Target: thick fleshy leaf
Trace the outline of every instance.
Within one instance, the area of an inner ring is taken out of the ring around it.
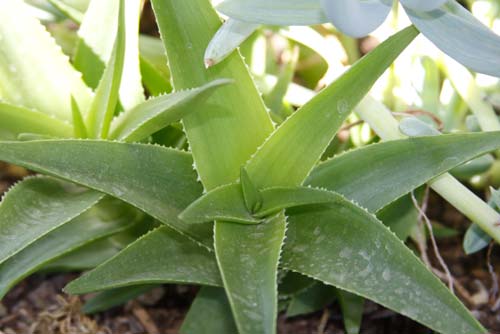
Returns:
[[[123,215],[110,220],[101,218],[99,214],[99,204],[75,219],[39,239],[34,243],[0,265],[0,298],[15,284],[28,275],[44,267],[44,265],[81,247],[94,241],[119,232],[125,229],[135,222],[136,217],[127,210],[125,210]]]
[[[172,123],[177,121],[189,114],[200,109],[200,105],[219,87],[230,83],[230,81],[219,79],[201,87],[152,98],[130,110],[123,113],[114,120],[111,128],[110,139],[116,139],[130,142],[142,140]]]
[[[207,67],[215,65],[227,57],[232,52],[256,30],[261,25],[242,21],[235,19],[229,18],[219,29],[210,42],[205,52],[204,60]]]
[[[78,33],[79,38],[75,52],[74,61],[75,67],[81,71],[86,82],[93,88],[97,87],[104,70],[105,64],[109,63],[117,34],[117,28],[119,8],[119,1],[109,1],[95,0],[90,2],[89,8],[86,12]],[[144,101],[144,95],[141,80],[139,61],[139,19],[141,14],[143,0],[129,0],[124,2],[125,6],[124,15],[125,23],[124,27],[125,43],[123,72],[119,90],[119,98],[122,106],[127,110]]]
[[[431,11],[436,9],[440,7],[446,2],[449,0],[400,0],[401,3],[405,6],[414,10],[419,11]]]
[[[456,134],[405,139],[385,142],[371,145],[343,154],[317,166],[312,172],[305,184],[317,187],[323,187],[340,193],[350,199],[355,201],[373,213],[387,204],[437,176],[467,161],[496,149],[500,146],[500,132]],[[371,188],[364,188],[369,183]],[[366,189],[360,193],[358,189]]]
[[[142,210],[163,223],[207,245],[211,245],[212,237],[210,225],[188,225],[178,219],[177,215],[193,201],[201,195],[201,186],[196,180],[196,175],[192,168],[192,157],[187,153],[159,146],[90,140],[53,140],[48,141],[14,142],[0,142],[0,160],[23,166],[31,170],[65,179],[105,193],[122,200]]]
[[[179,283],[218,286],[222,285],[216,262],[212,252],[204,247],[193,242],[189,239],[165,226],[163,226],[149,233],[130,245],[117,255],[93,270],[66,286],[65,291],[74,294],[79,294],[128,286],[136,285],[166,283]]]
[[[145,35],[140,35],[139,42],[141,75],[145,86],[151,95],[156,96],[171,92],[172,88],[170,81],[170,71],[168,67],[168,62],[163,44],[159,38],[157,38]]]
[[[387,40],[355,64],[337,80],[321,92],[286,120],[271,136],[252,158],[247,165],[247,170],[259,188],[274,186],[291,185],[300,185],[320,158],[345,119],[364,96],[382,73],[417,35],[416,28],[408,27]]]
[[[463,243],[463,249],[467,255],[472,254],[481,250],[487,247],[490,243],[492,239],[489,235],[485,232],[476,224],[472,224],[467,230],[464,236]]]
[[[78,72],[74,69],[43,25],[36,18],[32,17],[28,6],[22,0],[0,1],[0,38],[2,49],[0,56],[0,85],[2,93],[2,98],[11,103],[25,106],[67,121],[71,120],[71,112],[70,97],[74,96],[83,108],[88,107],[92,96],[91,91],[84,84]]]
[[[237,83],[217,90],[204,106],[204,111],[187,116],[183,122],[199,175],[206,189],[210,190],[218,186],[236,181],[239,177],[240,169],[273,130],[273,126],[262,100],[243,61],[238,53],[233,53],[218,65],[206,69],[203,61],[204,53],[209,42],[221,25],[220,20],[208,0],[178,1],[170,0],[153,0],[152,2],[169,60],[172,78],[175,89],[183,89],[200,86],[217,78],[234,78]],[[234,253],[238,249],[236,257],[218,262],[222,275],[228,277],[225,272],[232,271],[231,280],[224,280],[224,286],[231,302],[233,314],[237,314],[237,326],[241,334],[245,334],[244,328],[265,328],[257,332],[268,333],[275,333],[275,321],[277,317],[277,265],[281,244],[274,241],[278,235],[284,236],[284,216],[279,216],[282,221],[264,225],[277,235],[263,235],[258,239],[245,238],[246,249],[238,248],[239,238],[230,240],[238,227],[250,227],[241,225],[235,227],[228,224],[216,222],[216,248],[220,250],[217,243],[224,241],[227,249]],[[259,244],[273,244],[265,248],[267,257],[259,256],[253,262],[243,261],[254,256],[247,251],[257,249]],[[262,274],[258,278],[249,280],[245,273]],[[245,239],[240,232],[235,232],[240,238]],[[250,230],[248,236],[253,236],[255,231]],[[251,304],[242,305],[249,300]]]
[[[500,53],[500,37],[486,27],[475,18],[455,0],[449,0],[446,4],[439,8],[429,12],[416,11],[406,7],[406,10],[413,24],[430,40],[439,48],[451,57],[474,71],[500,77],[500,60],[498,56]]]
[[[381,25],[385,20],[392,8],[392,1],[374,0],[320,0],[327,17],[333,23],[336,28],[345,34],[357,38],[366,36]]]
[[[439,332],[447,334],[469,334],[486,332],[458,300],[420,261],[402,242],[374,217],[357,206],[346,201],[308,209],[298,208],[290,211],[287,239],[283,252],[283,267],[296,271],[345,290],[370,299],[411,318]],[[429,313],[430,309],[440,311]]]
[[[68,138],[72,136],[73,130],[70,124],[48,115],[31,109],[18,106],[3,102],[0,102],[0,138],[4,140],[13,140],[17,139],[18,135],[22,133],[31,133],[57,137]]]
[[[262,218],[280,212],[281,210],[297,206],[328,203],[343,198],[339,195],[325,190],[306,187],[278,187],[265,189],[260,192],[262,199],[262,204],[261,208],[252,214],[245,204],[244,197],[239,184],[233,184],[214,189],[201,197],[190,205],[179,217],[183,220],[189,223],[200,223],[221,220],[232,222],[250,224],[260,223]]]
[[[125,57],[125,15],[124,0],[120,0],[119,5],[118,25],[114,47],[107,65],[96,89],[96,93],[86,117],[86,122],[88,133],[90,138],[107,138],[110,126],[118,101],[119,90],[122,79]]]
[[[79,24],[83,20],[84,14],[87,8],[89,1],[86,0],[82,1],[75,1],[53,0],[48,0],[52,5]],[[74,4],[68,2],[70,2],[76,3]]]
[[[345,329],[347,334],[359,334],[360,332],[362,318],[364,306],[364,298],[348,292],[344,291],[340,289],[337,289],[337,295],[342,312],[343,320]]]
[[[229,290],[228,297],[240,333],[275,333],[277,304],[273,301],[277,300],[277,289],[276,276],[281,249],[285,233],[286,225],[285,214],[281,213],[257,225],[251,225],[231,224],[220,222],[215,225],[215,250],[218,262],[221,269],[221,274],[224,285]],[[224,228],[224,233],[218,233],[218,228]],[[243,284],[243,280],[248,284]]]
[[[61,181],[48,177],[30,177],[17,184],[7,192],[0,205],[0,264],[6,260],[57,228],[79,216],[99,201],[105,194],[76,186],[70,183]]]
[[[239,20],[248,22],[272,25],[310,25],[324,23],[328,21],[319,0],[276,0],[272,1],[264,0],[225,0],[217,6],[217,10],[228,16]]]
[[[224,289],[211,287],[202,287],[185,318],[179,332],[182,334],[190,334],[194,333],[199,334],[233,334],[238,332],[237,328],[231,315],[231,309],[225,293]]]
[[[287,317],[291,317],[313,313],[325,308],[335,300],[336,296],[336,290],[333,286],[326,285],[316,281],[313,284],[296,295],[292,298],[286,312]]]
[[[108,290],[100,293],[88,300],[83,306],[82,311],[86,314],[91,314],[107,310],[113,307],[121,305],[151,290],[157,286],[153,285],[137,285],[135,286],[125,287]]]

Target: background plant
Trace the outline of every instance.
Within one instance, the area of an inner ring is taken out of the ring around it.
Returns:
[[[486,171],[476,185],[496,184],[495,158],[484,154],[498,150],[500,143],[498,120],[491,103],[483,100],[479,79],[448,59],[437,63],[431,58],[415,54],[392,63],[419,33],[414,27],[402,29],[340,75],[343,69],[319,31],[304,27],[279,30],[276,36],[284,41],[282,67],[265,55],[276,51],[256,25],[227,23],[206,50],[221,22],[208,1],[152,1],[163,42],[137,34],[141,1],[91,1],[87,8],[83,4],[52,0],[49,10],[57,15],[64,13],[82,24],[76,35],[62,29],[65,23],[50,27],[61,45],[76,43],[70,62],[31,12],[32,8],[18,1],[0,2],[0,33],[2,37],[0,107],[1,127],[0,158],[49,176],[30,177],[11,188],[0,205],[1,251],[0,283],[3,293],[25,276],[40,269],[77,270],[96,268],[66,287],[68,293],[104,291],[85,307],[89,312],[110,307],[158,283],[186,283],[203,285],[181,329],[187,333],[274,333],[278,309],[288,308],[290,314],[310,311],[325,304],[316,295],[338,296],[349,332],[357,332],[364,296],[444,333],[481,333],[485,331],[463,306],[402,242],[416,223],[414,206],[406,210],[413,219],[394,213],[408,207],[408,193],[427,183],[476,223],[465,242],[470,252],[486,246],[489,236],[499,241],[498,213],[446,172],[451,171],[465,180]],[[443,131],[459,130],[463,133],[442,135],[425,120],[405,119],[400,125],[386,106],[396,111],[406,110],[409,104],[431,111],[444,120]],[[300,58],[315,53],[325,57],[329,71],[323,72],[323,59],[303,76],[303,86],[292,82]],[[357,122],[353,110],[382,138],[390,142],[366,145],[378,139],[365,126],[350,128],[352,141],[343,143],[334,137],[345,122]],[[390,93],[408,87],[397,79],[409,63],[426,71],[413,70],[411,90],[419,99]],[[217,66],[210,56],[203,63],[206,52],[224,56],[249,35],[253,34],[241,49],[248,63],[235,51]],[[348,37],[338,35],[353,63],[359,56]],[[311,310],[293,310],[300,298],[312,298]],[[373,91],[375,98],[365,95],[388,67],[388,73]],[[498,81],[490,77],[489,97],[498,92]],[[176,92],[145,100],[141,81],[151,95]],[[405,19],[395,15],[391,24],[395,32]],[[476,132],[478,126],[492,132],[464,133],[465,126]],[[312,89],[317,82],[328,86],[316,94]],[[469,107],[475,116],[464,120]],[[349,148],[360,146],[354,150],[329,158]],[[103,24],[112,34],[101,34]],[[34,50],[31,57],[24,54],[27,48]],[[453,91],[445,102],[445,90]],[[168,68],[162,49],[167,50]]]

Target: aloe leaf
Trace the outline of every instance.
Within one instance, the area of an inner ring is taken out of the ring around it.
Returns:
[[[308,178],[306,184],[316,187],[323,187],[340,193],[350,199],[355,201],[373,213],[393,201],[435,177],[467,161],[496,149],[500,146],[500,132],[479,133],[457,134],[413,138],[391,141],[371,145],[343,154],[317,166]],[[392,187],[396,183],[399,187]],[[370,187],[365,186],[370,183]]]
[[[210,190],[218,186],[236,181],[239,177],[240,169],[274,128],[262,100],[241,57],[235,53],[226,58],[222,63],[207,70],[204,65],[203,57],[208,43],[221,25],[220,20],[207,0],[181,1],[152,1],[152,3],[169,61],[173,84],[176,90],[198,87],[220,78],[234,79],[236,84],[222,87],[215,92],[200,111],[187,116],[183,121],[199,175],[206,189]],[[193,12],[199,14],[194,17]]]
[[[237,224],[216,223],[214,231],[215,237],[215,250],[224,286],[229,289],[228,298],[231,305],[237,326],[240,333],[274,333],[276,325],[277,301],[277,287],[276,278],[278,263],[286,227],[286,222],[283,212],[266,220],[262,223],[254,226]],[[220,228],[224,229],[223,233],[217,233]],[[248,283],[243,286],[242,278]]]
[[[212,8],[208,0],[182,1],[161,1],[153,0],[152,2],[169,60],[173,82],[175,89],[182,89],[199,86],[220,77],[234,78],[237,84],[218,89],[206,104],[203,112],[192,114],[182,119],[200,178],[207,190],[235,181],[239,178],[240,169],[274,128],[262,100],[242,59],[236,52],[217,65],[205,70],[203,59],[205,50],[209,42],[220,26],[220,20]],[[224,284],[240,332],[244,334],[246,328],[259,328],[258,332],[267,333],[275,333],[275,321],[277,317],[277,264],[282,241],[277,243],[276,237],[284,237],[284,218],[281,214],[277,221],[255,227],[257,231],[265,227],[274,234],[265,234],[259,240],[246,238],[240,234],[248,231],[248,235],[255,235],[251,229],[242,229],[250,226],[237,226],[216,222],[215,249],[223,249],[233,252],[237,249],[237,257],[220,259],[221,254],[216,251],[220,271],[224,277],[230,277],[224,273],[231,271],[233,275]],[[245,260],[254,257],[249,251],[260,247],[258,245],[269,245],[265,248],[266,256],[257,256],[251,263]],[[244,239],[247,249],[238,248],[239,238],[232,238],[233,233]],[[247,272],[261,276],[251,280],[246,277]],[[218,242],[224,242],[224,247],[217,246]],[[252,304],[245,304],[248,300]],[[198,13],[196,17],[191,14]]]
[[[154,285],[139,285],[127,287],[118,288],[101,292],[87,301],[82,308],[82,311],[86,314],[92,314],[107,310],[113,307],[121,305],[151,290],[157,286]]]
[[[20,133],[33,133],[50,136],[68,138],[72,136],[73,132],[71,125],[65,122],[38,111],[4,102],[0,102],[0,138],[7,140],[12,140],[17,138]]]
[[[76,100],[73,96],[71,97],[72,117],[73,122],[74,134],[75,138],[87,138],[87,132],[85,124],[82,116],[81,111]]]
[[[119,8],[119,1],[107,1],[95,0],[90,2],[78,33],[79,38],[75,54],[74,64],[82,73],[87,83],[92,87],[96,87],[104,71],[105,64],[109,62],[112,57],[112,52],[117,35],[117,28]],[[119,98],[122,106],[127,110],[144,101],[144,94],[141,81],[139,58],[139,19],[141,14],[143,1],[139,0],[124,1],[124,59],[124,63],[119,91]]]
[[[446,4],[439,8],[428,12],[416,11],[406,7],[406,10],[412,23],[430,40],[439,48],[451,57],[474,71],[500,77],[500,61],[498,57],[500,53],[500,37],[486,27],[475,18],[455,0],[450,0]],[[469,51],[474,49],[474,53]]]
[[[276,187],[264,189],[260,192],[262,204],[261,208],[252,214],[248,208],[239,184],[233,184],[214,189],[201,197],[190,205],[187,209],[180,214],[180,219],[193,224],[213,221],[218,219],[230,222],[253,224],[260,222],[262,218],[279,212],[284,209],[299,206],[327,203],[338,199],[339,195],[326,190],[303,187]]]
[[[233,334],[238,332],[231,314],[231,309],[225,293],[224,289],[211,287],[202,287],[185,318],[182,326],[179,331],[182,334],[189,334],[193,333],[200,334]]]
[[[448,0],[400,0],[403,5],[413,9],[415,10],[424,11],[431,11],[436,9],[443,5]]]
[[[463,242],[463,246],[464,250],[467,255],[475,253],[485,248],[491,243],[492,237],[490,236],[476,224],[472,224],[467,230],[464,236]]]
[[[167,95],[152,98],[123,113],[114,120],[111,127],[110,138],[132,142],[139,141],[160,130],[170,124],[183,118],[191,113],[200,109],[200,104],[204,102],[217,88],[230,83],[231,81],[219,79],[198,88],[177,92]]]
[[[167,93],[172,91],[172,87],[170,81],[170,71],[168,67],[168,61],[165,54],[165,50],[163,44],[159,38],[157,38],[145,35],[140,35],[139,42],[141,75],[145,86],[151,95],[156,96]]]
[[[410,194],[400,197],[400,198],[389,204],[377,212],[377,218],[381,221],[401,240],[406,240],[410,234],[413,227],[417,224],[419,213],[412,200]],[[416,193],[417,199],[419,198],[418,193]]]
[[[361,324],[363,312],[364,304],[364,298],[348,292],[338,289],[336,291],[342,313],[344,325],[347,334],[356,334],[360,333]]]
[[[297,185],[301,184],[315,165],[345,119],[364,96],[382,73],[417,35],[416,28],[408,27],[387,40],[355,64],[337,80],[321,92],[291,116],[279,127],[256,153],[246,166],[251,177],[255,180],[259,188],[283,185]]]
[[[72,19],[76,22],[78,23],[82,22],[84,16],[84,12],[85,12],[87,8],[82,8],[84,7],[78,8],[69,4],[65,1],[61,0],[48,0],[53,6]],[[83,2],[87,2],[87,6],[89,1],[80,1]]]
[[[279,293],[280,297],[287,297],[295,295],[305,290],[313,285],[316,281],[306,276],[302,275],[298,273],[289,271],[283,277],[280,282],[279,289]]]
[[[41,173],[48,174],[80,184],[120,199],[136,207],[162,222],[206,245],[211,245],[212,235],[210,225],[189,226],[178,219],[177,215],[202,193],[201,185],[196,181],[196,175],[192,168],[192,159],[190,154],[159,146],[90,140],[50,140],[46,141],[18,142],[0,142],[0,159]]]
[[[65,291],[72,294],[79,294],[128,286],[136,285],[166,283],[182,283],[218,286],[222,284],[215,259],[212,253],[204,247],[193,242],[188,238],[164,226],[145,235],[130,245],[114,257],[78,279],[73,281],[65,287]]]
[[[486,332],[452,293],[430,272],[426,268],[414,254],[376,218],[356,205],[347,200],[309,209],[299,208],[290,211],[287,239],[283,252],[282,264],[285,268],[299,272],[331,285],[367,298],[409,317],[441,333],[450,334],[462,333],[467,334]],[[429,312],[429,310],[439,310],[439,312]]]
[[[263,199],[261,194],[259,190],[255,186],[253,182],[250,178],[244,167],[242,166],[240,176],[241,187],[245,204],[248,211],[252,213],[259,211],[261,208]]]
[[[71,110],[70,99],[72,95],[76,98],[80,106],[84,109],[89,105],[92,97],[91,92],[84,84],[78,72],[70,65],[69,61],[42,24],[32,16],[26,4],[22,0],[0,1],[0,40],[2,44],[2,51],[0,55],[0,88],[3,98],[10,103],[35,109],[41,112],[67,121],[71,120]]]
[[[119,6],[118,25],[115,42],[112,53],[99,83],[96,89],[95,96],[88,112],[86,122],[90,138],[106,138],[108,134],[109,129],[118,101],[119,90],[123,72],[125,57],[125,15],[124,0],[120,0]]]
[[[30,177],[17,184],[7,192],[0,205],[0,263],[18,253],[40,238],[77,217],[94,205],[103,197],[102,193],[80,187],[48,177]]]
[[[207,67],[213,66],[223,60],[253,33],[260,25],[241,21],[235,19],[229,18],[219,29],[210,42],[204,54],[204,61]]]
[[[323,309],[333,302],[336,297],[336,289],[331,286],[325,285],[319,282],[315,281],[312,285],[292,298],[286,312],[286,317],[293,317],[295,316],[309,314]]]
[[[250,1],[244,0],[225,0],[216,6],[217,10],[230,17],[243,21],[255,23],[274,25],[313,25],[328,22],[319,0],[277,0],[273,1],[261,0],[254,0]]]
[[[103,220],[98,216],[99,206],[94,206],[93,208],[75,219],[39,239],[35,242],[0,265],[0,299],[15,284],[25,277],[43,267],[49,262],[67,254],[76,249],[94,241],[119,232],[130,226],[134,221],[134,217],[126,210],[127,214],[111,220]]]

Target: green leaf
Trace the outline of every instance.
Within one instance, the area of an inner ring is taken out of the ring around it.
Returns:
[[[212,233],[210,225],[188,225],[177,218],[178,214],[193,201],[201,195],[201,186],[196,180],[196,175],[192,168],[192,159],[190,154],[159,146],[88,140],[50,140],[46,141],[18,142],[0,142],[0,160],[23,166],[31,170],[65,179],[108,194],[124,201],[142,210],[158,220],[208,246],[212,244]]]
[[[105,64],[109,62],[112,57],[112,52],[117,35],[117,27],[119,15],[119,1],[109,1],[93,0],[89,5],[78,33],[79,38],[74,59],[75,66],[82,72],[85,80],[94,89],[98,84],[104,71]],[[124,61],[122,79],[119,85],[119,97],[122,106],[127,110],[144,101],[144,94],[141,82],[139,59],[139,19],[141,14],[143,0],[129,0],[124,2]]]
[[[209,42],[221,25],[220,19],[213,10],[208,0],[178,1],[170,0],[162,1],[156,0],[152,3],[169,61],[172,79],[176,91],[204,85],[214,80],[222,78],[234,79],[236,84],[222,87],[216,91],[199,112],[187,116],[183,121],[198,172],[205,188],[209,190],[220,185],[234,182],[239,178],[240,169],[274,128],[262,100],[241,57],[235,52],[218,65],[206,70],[204,63],[204,53]]]
[[[92,314],[107,310],[113,307],[121,305],[151,290],[157,286],[153,285],[138,285],[136,286],[132,286],[108,290],[100,293],[88,300],[83,306],[82,311],[86,314]]]
[[[228,224],[223,222],[216,223],[214,231],[215,237],[215,250],[223,282],[226,289],[238,329],[240,333],[274,333],[276,325],[277,303],[277,285],[276,278],[280,252],[285,234],[286,224],[285,215],[281,213],[257,225]],[[224,229],[223,233],[219,233],[220,228]]]
[[[262,196],[259,190],[255,186],[249,176],[244,167],[242,166],[240,176],[241,187],[245,204],[248,211],[252,213],[259,211],[261,209],[263,200]]]
[[[396,200],[377,212],[377,218],[383,222],[398,238],[404,241],[410,234],[412,229],[417,223],[419,214],[409,194]]]
[[[371,145],[343,154],[317,166],[308,178],[306,184],[316,187],[323,187],[340,193],[350,199],[355,201],[373,213],[393,201],[435,177],[467,161],[496,149],[500,146],[500,132],[481,133],[454,134],[426,137],[419,137],[385,142]]]
[[[429,12],[419,12],[406,8],[409,17],[413,24],[430,40],[440,49],[451,57],[474,71],[500,77],[500,61],[498,56],[500,53],[500,37],[493,32],[481,23],[469,12],[454,0],[450,0],[444,6]],[[474,53],[469,51],[474,49]]]
[[[238,332],[231,314],[231,309],[225,293],[224,289],[211,287],[202,287],[185,318],[182,326],[179,331],[182,334],[190,334],[194,333],[199,334],[233,334]]]
[[[259,24],[254,24],[241,21],[235,19],[229,18],[221,27],[214,36],[210,42],[204,54],[204,62],[207,67],[213,66],[223,60],[251,35],[259,26]]]
[[[0,205],[0,263],[18,253],[40,238],[77,217],[94,205],[103,197],[102,193],[80,187],[48,177],[30,177],[17,184],[7,192]]]
[[[345,119],[364,96],[382,73],[417,35],[416,28],[409,27],[390,38],[356,63],[336,81],[317,95],[285,121],[271,136],[252,158],[247,165],[248,172],[259,188],[272,186],[293,185],[300,185],[320,158],[326,148]]]
[[[125,4],[124,0],[120,0],[119,5],[118,28],[112,53],[98,85],[96,89],[95,96],[88,112],[86,122],[90,138],[106,138],[108,134],[110,125],[114,115],[115,109],[117,105],[120,85],[122,78],[125,59],[125,45],[126,41],[125,28]]]
[[[81,6],[74,6],[74,4],[68,3],[69,1],[60,0],[48,0],[53,6],[69,17],[76,22],[79,23],[83,20],[84,14],[87,8],[89,1],[85,0],[79,1],[70,1],[75,3]]]
[[[81,111],[76,100],[73,96],[71,98],[72,116],[74,131],[74,137],[77,138],[87,138],[87,132],[85,124],[82,116]]]
[[[45,28],[32,14],[27,5],[22,0],[0,1],[0,37],[2,48],[0,55],[0,88],[3,98],[10,103],[24,106],[67,121],[71,120],[71,111],[70,98],[74,95],[82,109],[86,109],[90,104],[91,92],[84,84],[79,74],[70,64],[68,59],[62,52]]]
[[[0,138],[7,140],[12,140],[17,139],[18,135],[22,133],[33,133],[50,136],[66,138],[71,137],[73,132],[71,125],[63,121],[40,112],[23,107],[14,105],[4,102],[0,102]]]
[[[141,75],[145,86],[151,95],[156,96],[173,91],[170,81],[170,73],[164,47],[160,39],[145,35],[140,35],[139,42]]]
[[[290,272],[286,272],[285,276],[281,279],[279,287],[279,293],[280,297],[286,297],[295,295],[301,292],[310,287],[314,284],[314,280],[306,276],[302,275],[298,273],[289,271]]]
[[[364,302],[364,298],[348,292],[338,289],[336,291],[343,317],[344,326],[347,334],[356,334],[360,333],[361,323],[363,314]]]
[[[473,177],[473,176],[481,174],[487,172],[493,165],[496,159],[490,154],[486,154],[457,167],[450,171],[450,175],[451,174],[458,179],[466,181]]]
[[[114,219],[110,220],[102,219],[99,215],[99,204],[75,219],[37,240],[37,241],[26,248],[0,265],[0,299],[15,284],[25,277],[43,267],[49,262],[58,258],[94,241],[119,232],[130,226],[137,218],[130,214],[130,211],[124,211],[125,214]]]
[[[323,309],[333,302],[336,297],[336,289],[331,286],[325,285],[314,280],[314,283],[309,287],[292,298],[286,312],[286,317],[293,317],[295,316],[309,314]]]
[[[490,236],[476,224],[472,224],[467,230],[464,236],[463,242],[463,246],[464,250],[467,255],[475,253],[485,248],[491,243],[492,237]]]
[[[230,17],[248,22],[272,25],[311,25],[324,23],[328,22],[321,5],[320,1],[302,0],[279,0],[275,1],[257,0],[248,1],[246,0],[225,0],[217,6],[217,10]]]
[[[283,252],[283,267],[296,271],[326,283],[367,298],[409,317],[441,333],[458,334],[486,333],[485,331],[461,303],[420,261],[402,242],[374,217],[348,200],[311,208],[290,210],[287,240]],[[429,312],[429,310],[439,310],[439,312]]]
[[[219,79],[201,87],[183,91],[176,92],[168,95],[152,98],[130,110],[123,113],[114,120],[111,128],[110,139],[115,139],[132,142],[141,140],[169,125],[170,124],[183,118],[191,113],[200,109],[200,105],[219,87],[229,84],[231,81]]]
[[[114,257],[78,279],[73,281],[65,287],[65,291],[72,294],[78,294],[135,285],[166,283],[179,283],[218,286],[222,284],[215,259],[212,253],[204,247],[193,242],[186,237],[164,226],[145,235],[130,245]]]
[[[182,212],[179,218],[191,224],[202,223],[217,220],[247,224],[255,224],[260,222],[265,217],[280,212],[281,210],[297,206],[301,206],[315,204],[321,204],[339,200],[341,196],[332,192],[320,189],[316,189],[307,187],[277,187],[265,189],[260,192],[262,200],[262,207],[252,215],[249,211],[239,184],[233,184],[214,189],[193,202],[186,210]]]

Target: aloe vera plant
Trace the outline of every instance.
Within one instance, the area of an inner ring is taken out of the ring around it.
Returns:
[[[181,333],[276,333],[276,321],[283,302],[291,315],[315,310],[338,298],[349,334],[358,331],[364,297],[374,301],[442,333],[487,333],[455,296],[421,262],[403,242],[411,226],[404,213],[407,194],[428,183],[450,200],[495,241],[500,241],[499,214],[446,173],[467,162],[500,148],[500,131],[442,134],[407,121],[399,126],[389,113],[381,125],[368,109],[381,107],[365,95],[420,32],[413,25],[403,29],[376,47],[298,109],[284,110],[280,100],[292,76],[298,55],[292,56],[286,73],[280,77],[274,90],[263,98],[240,52],[216,46],[218,40],[230,39],[240,43],[259,26],[228,20],[229,30],[220,30],[221,20],[208,0],[151,0],[162,41],[137,34],[142,1],[49,1],[57,8],[82,25],[73,40],[76,46],[71,62],[22,0],[0,1],[0,131],[0,160],[43,174],[20,181],[5,194],[0,205],[0,297],[24,277],[39,270],[91,270],[65,287],[67,294],[99,293],[84,307],[87,312],[97,312],[123,302],[159,284],[194,284],[202,286],[182,326]],[[342,126],[355,110],[387,142],[368,145],[324,159]],[[206,53],[227,56],[221,63],[206,62]],[[29,44],[36,56],[19,57]],[[463,204],[472,198],[479,207]],[[18,11],[15,21],[7,12]],[[144,85],[153,97],[145,98]],[[103,25],[111,34],[98,31]],[[50,83],[41,91],[40,82]],[[461,193],[450,199],[454,189]]]

